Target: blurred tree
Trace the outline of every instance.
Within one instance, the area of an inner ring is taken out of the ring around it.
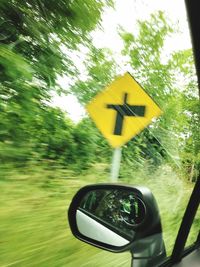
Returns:
[[[175,52],[171,55],[164,54],[164,47],[166,38],[175,32],[175,27],[169,23],[161,11],[151,15],[150,20],[138,21],[138,33],[134,34],[126,32],[121,28],[119,33],[124,43],[122,54],[124,58],[124,67],[119,67],[116,62],[115,57],[108,49],[97,49],[92,47],[85,62],[88,76],[87,80],[79,80],[70,89],[78,98],[82,104],[86,104],[101,90],[116,77],[116,73],[128,68],[131,73],[134,77],[142,86],[145,90],[159,105],[163,112],[162,116],[158,118],[156,122],[146,129],[125,146],[123,150],[123,160],[129,165],[142,166],[144,158],[156,166],[167,160],[174,166],[180,168],[181,164],[180,157],[180,152],[186,144],[185,136],[192,134],[188,127],[188,121],[193,117],[193,135],[196,135],[195,141],[199,132],[197,127],[198,123],[194,121],[197,116],[197,112],[195,107],[190,105],[191,92],[193,91],[193,101],[198,98],[194,94],[194,88],[197,87],[195,75],[193,58],[191,49],[188,50]],[[189,113],[195,116],[188,115]]]
[[[194,61],[191,49],[173,52],[171,56],[167,55],[163,53],[164,43],[166,37],[174,32],[173,27],[168,24],[162,12],[152,15],[150,21],[142,21],[138,23],[139,27],[139,32],[137,36],[127,33],[122,32],[121,35],[124,41],[125,46],[123,52],[124,55],[129,57],[129,64],[134,67],[132,71],[135,78],[138,79],[145,89],[150,95],[160,106],[163,112],[162,116],[157,121],[153,127],[149,127],[149,132],[147,136],[145,130],[142,134],[144,142],[145,136],[154,141],[150,149],[144,153],[151,155],[151,159],[155,161],[155,155],[158,156],[156,162],[160,162],[160,156],[165,155],[165,159],[170,159],[171,164],[180,168],[181,164],[185,156],[191,158],[189,170],[194,168],[192,167],[199,165],[199,157],[198,153],[199,149],[199,119],[200,113],[198,96],[197,81],[194,65]],[[182,153],[185,149],[191,152],[190,156]],[[150,152],[156,148],[157,152]],[[193,149],[189,144],[193,143]]]
[[[47,104],[50,98],[50,92],[53,90],[60,90],[57,80],[57,75],[64,74],[68,76],[77,75],[77,71],[72,59],[69,56],[66,51],[74,52],[82,42],[85,46],[90,42],[88,34],[100,23],[102,10],[108,5],[111,6],[113,1],[107,0],[98,1],[94,0],[78,1],[69,1],[63,0],[59,1],[33,0],[35,1],[3,0],[0,3],[0,112],[0,138],[1,146],[17,147],[18,151],[20,147],[33,147],[33,142],[38,142],[44,137],[43,130],[48,136],[49,118],[57,123],[58,114],[56,115],[53,109],[50,111]],[[59,149],[67,144],[61,144],[61,140],[55,136],[68,124],[63,122],[63,125],[56,124],[57,132],[51,138],[46,136],[49,141],[49,145],[54,152],[59,154]]]
[[[87,169],[92,163],[99,162],[108,162],[108,158],[110,161],[111,150],[108,145],[105,141],[101,134],[95,126],[93,122],[88,118],[84,118],[80,123],[78,123],[74,129],[74,138],[76,146],[76,151],[74,155],[75,155],[76,169],[80,171],[81,170]]]
[[[172,161],[174,165],[179,165],[178,152],[183,149],[182,157],[188,168],[193,170],[199,168],[199,122],[199,103],[194,92],[196,81],[191,50],[179,51],[170,56],[163,54],[165,39],[175,31],[161,11],[152,15],[148,21],[138,21],[138,33],[134,34],[126,32],[121,28],[119,32],[124,44],[121,54],[125,66],[119,67],[113,53],[108,49],[97,49],[91,42],[89,34],[101,21],[101,13],[107,5],[112,6],[112,1],[106,0],[69,1],[63,0],[58,2],[52,1],[38,0],[22,2],[18,0],[8,1],[3,0],[0,4],[0,107],[0,158],[3,158],[3,149],[7,148],[7,156],[24,159],[28,159],[35,153],[38,157],[61,161],[66,164],[72,163],[83,169],[96,160],[101,161],[108,160],[111,150],[107,143],[89,119],[85,119],[76,126],[58,109],[50,108],[48,104],[51,90],[60,92],[60,88],[57,82],[57,75],[66,75],[74,80],[75,84],[69,88],[69,91],[76,95],[81,104],[86,104],[101,90],[115,78],[117,74],[128,67],[131,73],[142,85],[147,92],[160,106],[164,114],[152,125],[126,145],[123,151],[123,159],[126,163],[133,164],[133,153],[138,166],[147,160],[157,167],[163,159]],[[80,48],[80,43],[88,47],[89,51],[84,63],[87,71],[85,80],[79,79],[78,71],[71,55]],[[17,148],[17,153],[11,152],[10,148]],[[180,82],[178,77],[182,77]]]
[[[186,50],[178,52],[173,55],[173,63],[178,71],[183,75],[182,99],[180,100],[183,108],[183,112],[179,114],[179,123],[174,127],[179,128],[180,136],[180,148],[181,154],[182,164],[187,176],[190,181],[195,181],[200,171],[200,140],[199,136],[200,128],[200,100],[198,96],[197,78],[194,66],[193,54],[191,49]]]
[[[31,134],[31,138],[33,145],[33,150],[38,154],[39,158],[48,159],[55,160],[53,161],[59,160],[62,164],[67,165],[74,162],[74,154],[76,150],[76,145],[74,141],[73,131],[75,126],[59,108],[46,107],[40,114],[37,118],[37,123],[33,124],[30,130]]]
[[[57,2],[52,0],[45,1],[37,0],[17,1],[19,0],[9,1],[2,0],[0,4],[0,11],[1,19],[0,23],[2,31],[1,36],[1,43],[9,45],[8,48],[14,52],[23,56],[30,64],[34,70],[34,77],[50,86],[54,86],[56,81],[56,74],[74,74],[76,71],[73,63],[63,51],[62,53],[61,44],[72,50],[77,49],[77,47],[81,42],[86,44],[89,40],[88,33],[94,29],[101,20],[101,13],[103,9],[107,4],[111,5],[112,1],[108,0],[96,1],[97,0],[75,1],[70,1],[62,0]],[[4,81],[6,72],[4,72]]]
[[[149,21],[138,21],[138,27],[139,29],[138,34],[127,33],[121,28],[119,33],[124,43],[124,49],[122,50],[122,54],[125,63],[124,70],[128,64],[131,68],[131,73],[142,85],[150,96],[164,109],[164,115],[154,127],[144,131],[140,136],[135,138],[132,144],[127,145],[123,152],[127,161],[134,154],[138,161],[139,160],[146,157],[144,156],[145,152],[148,159],[152,156],[152,162],[161,162],[162,156],[168,153],[161,153],[155,151],[162,151],[167,148],[161,144],[160,139],[161,139],[160,128],[165,128],[169,126],[172,116],[168,116],[170,112],[174,113],[171,109],[176,107],[168,100],[176,95],[177,91],[172,91],[173,77],[170,73],[173,73],[171,61],[162,64],[162,51],[165,38],[173,32],[173,29],[168,24],[162,12],[157,13],[152,15]],[[83,81],[79,80],[70,89],[72,93],[74,93],[82,104],[88,103],[93,97],[116,77],[117,72],[121,72],[122,68],[119,67],[112,52],[107,49],[97,49],[91,46],[91,48],[85,63],[87,70],[88,79]],[[130,154],[129,158],[126,154]],[[135,148],[133,150],[133,143]]]
[[[93,97],[113,80],[116,75],[117,71],[117,66],[116,62],[112,53],[109,49],[99,49],[95,47],[92,44],[88,47],[90,48],[86,58],[84,62],[87,72],[87,79],[85,80],[77,79],[74,85],[70,89],[71,92],[76,95],[80,103],[84,105],[90,101]]]

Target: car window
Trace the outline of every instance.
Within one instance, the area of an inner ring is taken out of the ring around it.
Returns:
[[[93,267],[130,266],[130,253],[112,254],[82,243],[74,239],[66,222],[66,211],[76,191],[83,186],[92,183],[122,183],[147,187],[153,192],[159,208],[167,256],[171,255],[181,221],[200,169],[199,112],[198,88],[191,42],[184,1],[134,0],[79,0],[75,1],[61,0],[57,1],[33,0],[2,0],[0,4],[0,180],[1,187],[0,202],[0,237],[0,265],[7,266],[89,266]],[[199,231],[199,213],[198,211],[189,236],[187,246],[194,243]],[[121,226],[125,236],[130,235],[123,228],[119,219],[116,223]],[[108,216],[109,224],[113,219],[112,214]],[[127,213],[125,206],[123,212]]]

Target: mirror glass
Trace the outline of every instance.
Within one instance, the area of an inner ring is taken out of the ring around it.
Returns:
[[[146,213],[146,208],[144,202],[133,192],[129,190],[121,189],[96,189],[98,190],[93,190],[87,193],[82,200],[76,214],[77,225],[80,233],[95,240],[100,241],[107,244],[118,246],[122,246],[127,244],[133,240],[137,227],[143,223],[145,219]]]

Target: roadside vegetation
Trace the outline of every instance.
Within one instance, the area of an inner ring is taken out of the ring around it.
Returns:
[[[62,169],[51,165],[53,164],[44,164],[42,167],[37,165],[27,166],[21,169],[8,165],[2,166],[0,170],[3,175],[0,180],[1,191],[0,198],[1,211],[0,216],[1,223],[0,228],[0,235],[1,239],[0,246],[0,258],[1,266],[56,266],[71,266],[69,267],[80,266],[101,267],[105,265],[110,267],[119,266],[130,266],[130,253],[115,254],[99,250],[81,242],[74,238],[71,233],[68,225],[67,214],[67,210],[74,193],[83,186],[92,183],[109,182],[109,166],[106,164],[96,164],[89,170],[79,175],[68,169]],[[168,253],[171,252],[176,234],[187,202],[192,189],[192,185],[179,180],[179,178],[170,170],[166,167],[158,170],[152,175],[147,175],[138,172],[128,177],[121,178],[119,182],[134,184],[142,184],[149,187],[153,192],[158,202],[161,213],[164,234],[164,238]],[[191,236],[191,243],[196,235],[199,223],[193,230],[194,237]]]

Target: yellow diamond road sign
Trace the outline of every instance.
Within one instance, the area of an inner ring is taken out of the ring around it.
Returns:
[[[152,119],[159,116],[161,114],[161,110],[148,94],[144,91],[141,87],[133,78],[129,73],[127,73],[120,77],[115,80],[104,90],[94,97],[92,101],[88,104],[86,108],[92,118],[101,132],[108,141],[112,147],[116,148],[121,146],[126,143],[151,123]]]

